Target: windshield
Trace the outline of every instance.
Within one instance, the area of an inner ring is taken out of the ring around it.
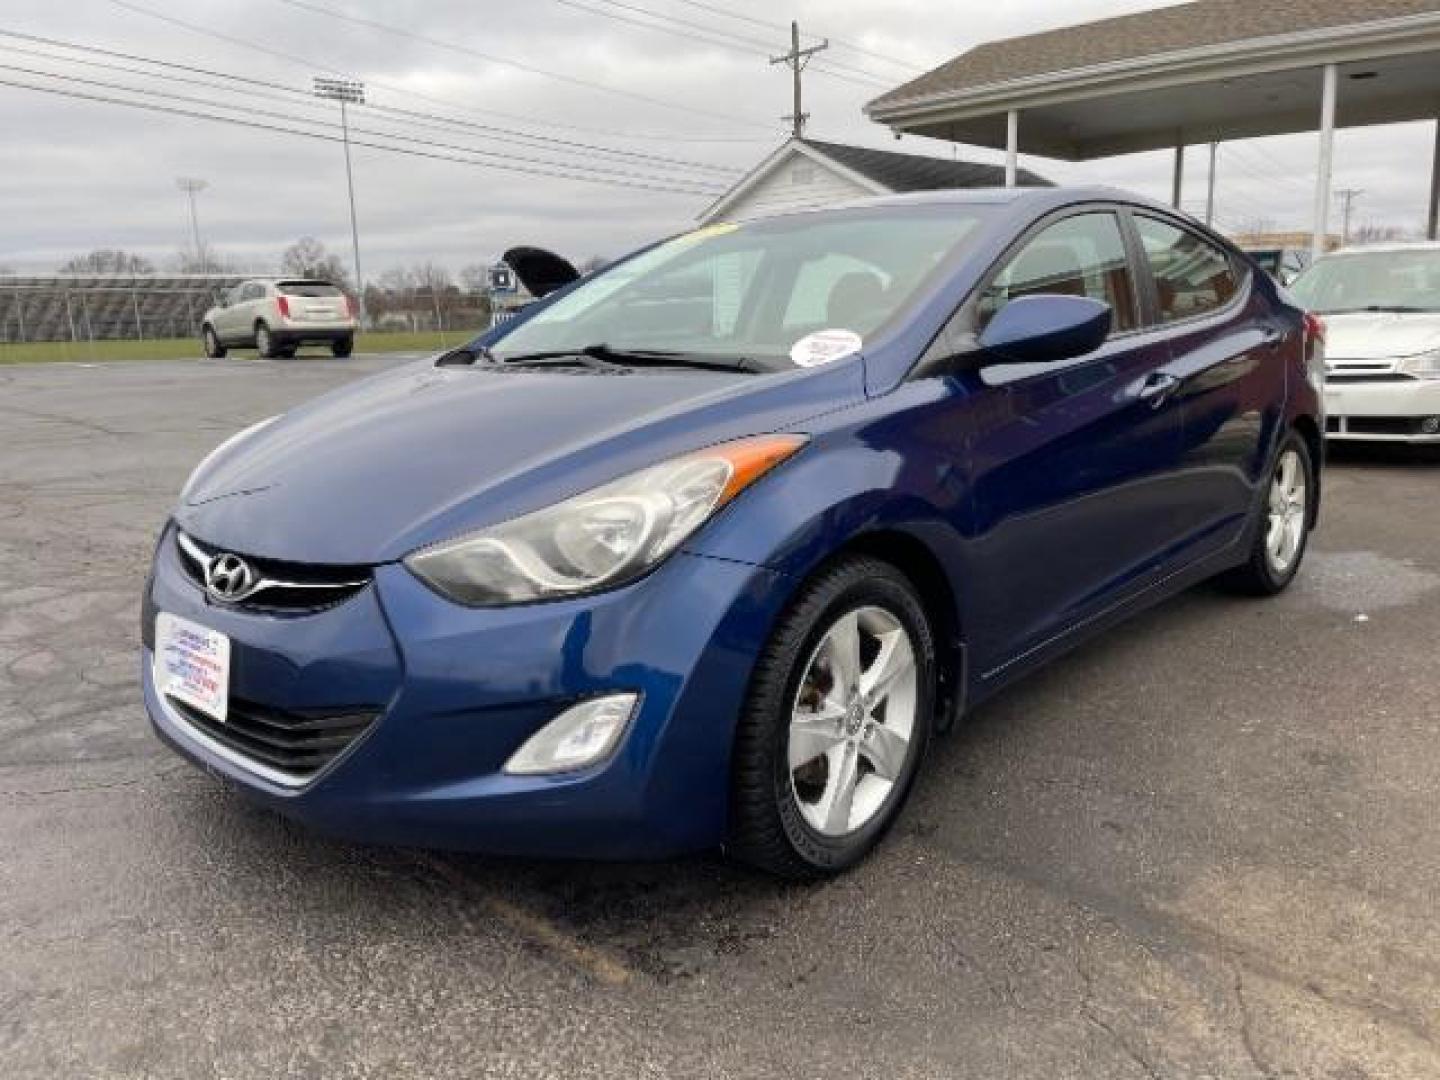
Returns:
[[[494,344],[491,351],[500,359],[603,345],[615,351],[648,351],[712,357],[742,357],[771,370],[863,346],[864,339],[896,315],[975,230],[985,207],[954,205],[926,207],[886,207],[799,215],[740,224],[712,225],[674,238],[590,278]]]
[[[1405,251],[1387,251],[1335,256],[1319,260],[1290,285],[1291,292],[1304,306],[1323,314],[1372,310],[1440,312],[1440,248]]]

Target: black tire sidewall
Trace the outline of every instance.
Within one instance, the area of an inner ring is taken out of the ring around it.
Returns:
[[[868,852],[891,825],[907,799],[926,749],[932,723],[935,677],[934,637],[922,604],[909,583],[886,564],[866,560],[846,569],[852,572],[826,578],[817,594],[806,597],[798,612],[801,623],[789,622],[771,642],[784,651],[788,671],[780,701],[755,702],[770,712],[773,728],[768,748],[775,806],[784,837],[797,858],[818,872],[832,872],[854,864]],[[791,710],[807,661],[833,623],[846,612],[868,606],[881,607],[900,621],[911,638],[917,665],[916,716],[909,759],[887,802],[874,819],[857,831],[842,838],[827,837],[813,829],[804,819],[793,793],[788,762],[788,732]]]

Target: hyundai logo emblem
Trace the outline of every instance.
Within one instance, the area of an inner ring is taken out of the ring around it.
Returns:
[[[230,553],[222,553],[213,557],[207,565],[205,575],[206,590],[211,597],[221,601],[232,602],[241,600],[253,592],[257,583],[256,574],[249,564],[239,557]]]

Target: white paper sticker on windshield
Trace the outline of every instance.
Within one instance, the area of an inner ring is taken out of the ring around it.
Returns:
[[[862,338],[852,331],[841,329],[829,329],[809,334],[794,343],[790,351],[791,361],[801,367],[821,366],[859,351],[862,345]]]

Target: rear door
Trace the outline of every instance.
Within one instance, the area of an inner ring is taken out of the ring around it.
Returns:
[[[245,281],[230,291],[228,305],[216,314],[216,333],[226,342],[234,341],[244,336],[244,317],[245,303],[251,283]]]
[[[1166,573],[1174,538],[1175,482],[1181,444],[1179,414],[1163,392],[1170,353],[1163,333],[1143,324],[1133,245],[1127,241],[1119,209],[1087,210],[1047,221],[1014,249],[976,299],[976,331],[1004,304],[1020,296],[1053,293],[1090,296],[1112,305],[1111,336],[1100,349],[1081,358],[1043,364],[987,366],[968,374],[967,446],[973,563],[970,569],[970,617],[984,626],[974,658],[982,675],[998,676],[1043,653],[1047,644]]]
[[[1170,356],[1168,369],[1179,381],[1171,397],[1182,418],[1182,460],[1177,475],[1176,521],[1183,555],[1190,560],[1216,552],[1235,539],[1245,523],[1283,415],[1285,394],[1285,350],[1301,347],[1297,329],[1280,320],[1252,270],[1198,231],[1177,219],[1138,209],[1131,215],[1145,264],[1142,280],[1156,323],[1163,329]]]

